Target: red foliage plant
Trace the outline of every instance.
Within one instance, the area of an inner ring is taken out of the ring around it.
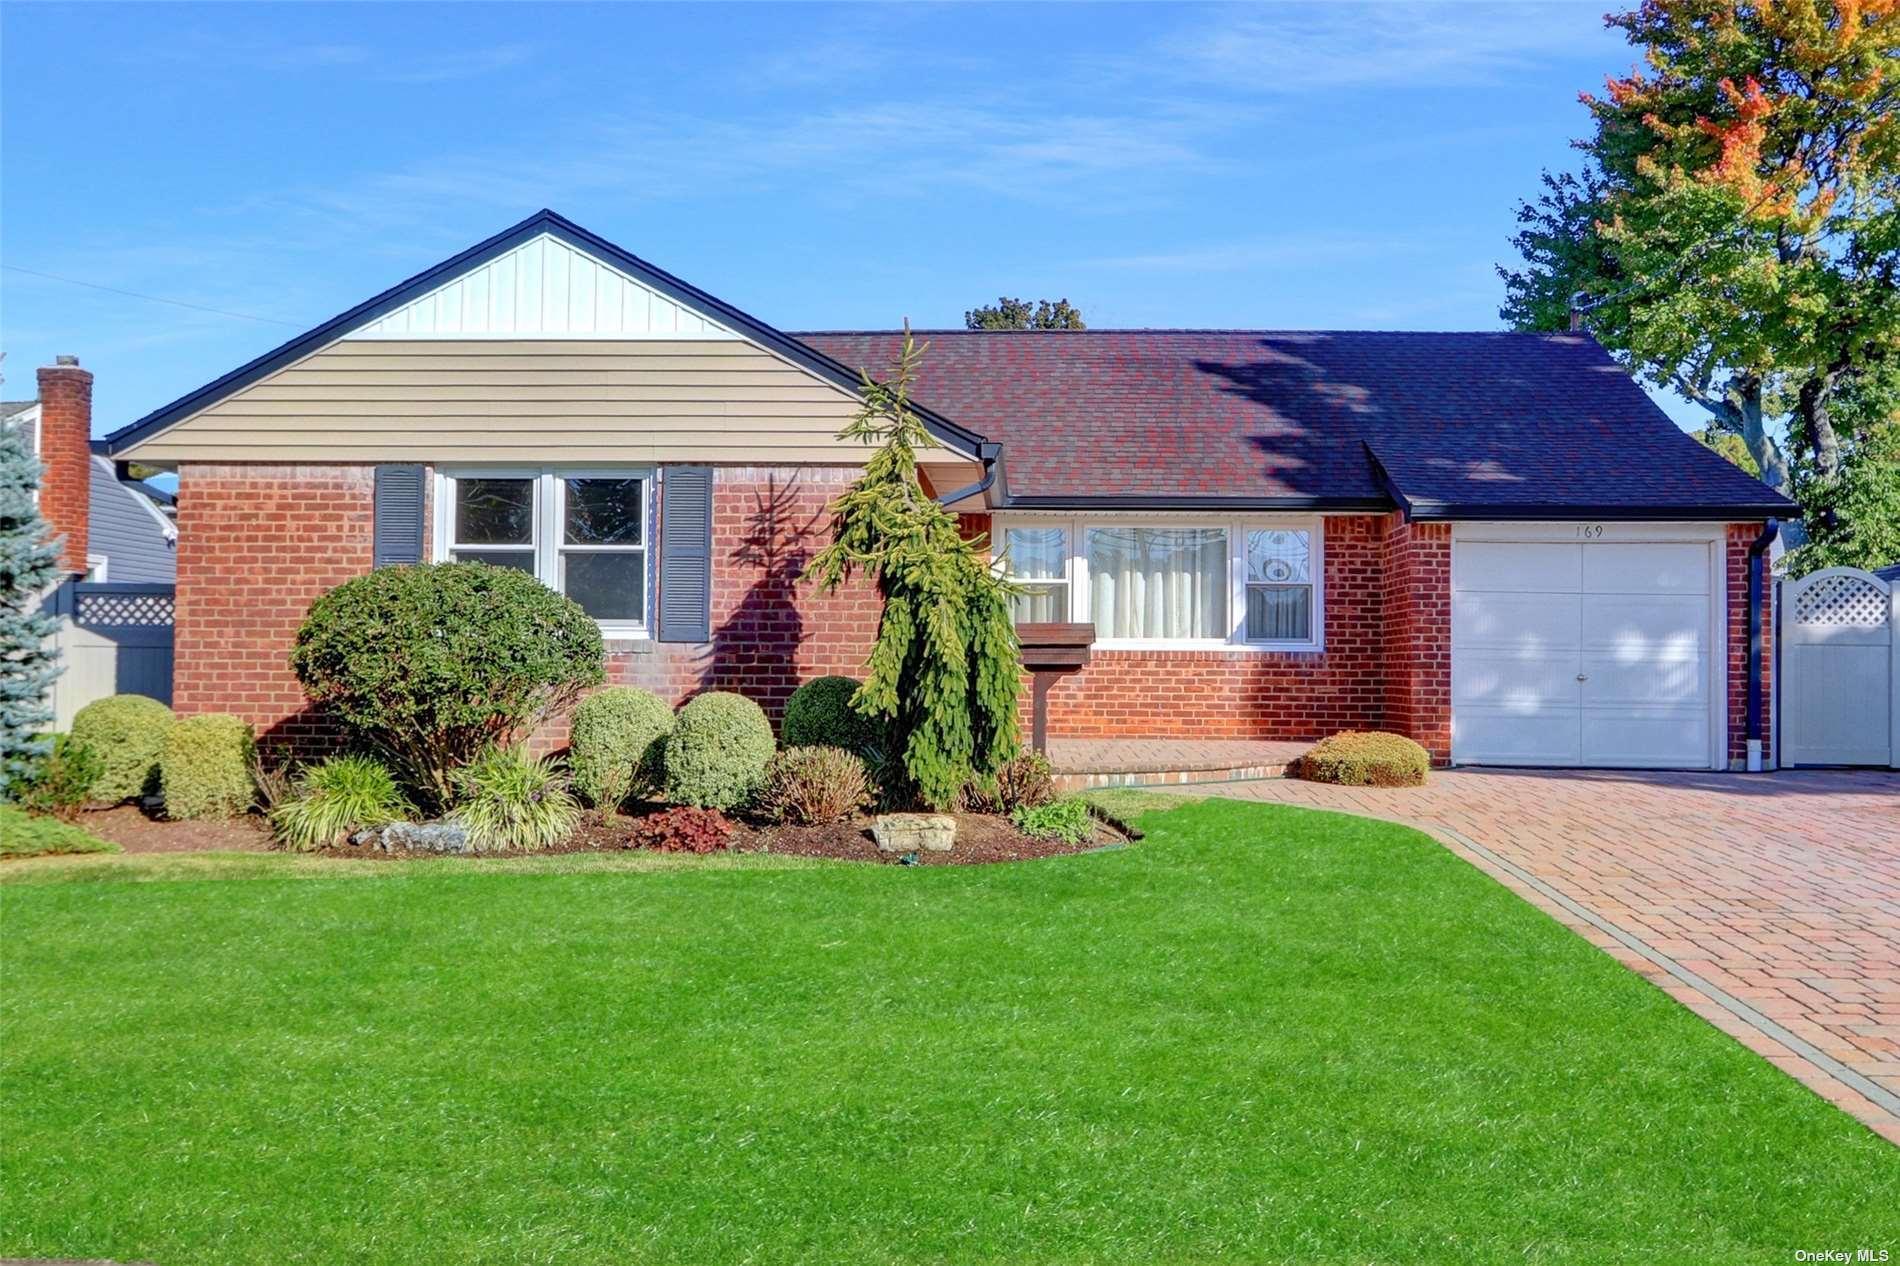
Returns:
[[[694,807],[679,807],[651,815],[633,826],[629,839],[629,847],[666,852],[712,853],[726,848],[734,826],[719,810]]]

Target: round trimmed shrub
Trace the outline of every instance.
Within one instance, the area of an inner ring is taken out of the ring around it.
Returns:
[[[251,725],[230,714],[211,713],[189,716],[178,721],[169,733],[160,761],[160,784],[166,816],[177,821],[232,817],[247,812],[256,801],[257,790],[253,774],[255,743]]]
[[[444,806],[452,799],[451,774],[492,747],[511,745],[547,717],[569,710],[584,690],[604,680],[604,647],[598,624],[576,603],[519,570],[478,563],[448,563],[382,568],[352,579],[316,599],[297,635],[290,663],[312,702],[382,755],[430,808]]]
[[[1299,758],[1296,775],[1306,780],[1352,786],[1407,787],[1425,784],[1430,766],[1430,756],[1422,746],[1407,737],[1383,732],[1343,732],[1324,739]]]
[[[85,705],[75,714],[71,730],[72,738],[96,751],[104,766],[90,793],[95,800],[111,804],[158,793],[158,763],[167,738],[177,719],[171,709],[157,700],[142,695],[126,694],[107,697]]]
[[[769,722],[757,703],[731,692],[709,692],[690,699],[677,713],[672,733],[667,738],[663,757],[665,796],[675,803],[729,810],[748,802],[763,786],[775,746]]]
[[[644,789],[655,773],[662,741],[675,725],[672,709],[652,691],[630,686],[613,686],[586,697],[575,709],[570,728],[569,767],[575,791],[589,804],[610,810],[623,802],[637,788]]]
[[[781,736],[786,747],[835,747],[862,755],[872,747],[877,737],[876,726],[851,706],[851,699],[862,684],[848,676],[825,676],[805,682],[792,695],[786,704]]]

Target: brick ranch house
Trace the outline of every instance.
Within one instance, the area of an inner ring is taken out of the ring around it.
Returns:
[[[1750,684],[1750,549],[1792,504],[1680,432],[1588,335],[1223,331],[956,332],[931,331],[918,396],[940,448],[927,456],[927,490],[957,511],[1031,588],[1022,617],[1094,623],[1094,660],[1051,694],[1054,735],[1309,739],[1350,727],[1409,733],[1443,763],[1731,768],[1745,759]],[[600,619],[612,678],[678,699],[704,689],[739,689],[775,710],[802,679],[861,670],[879,610],[869,590],[821,597],[798,579],[828,530],[827,508],[864,458],[835,435],[857,405],[858,369],[885,374],[899,344],[895,332],[783,333],[545,210],[117,432],[106,443],[112,457],[176,469],[179,478],[175,705],[183,712],[230,711],[253,721],[266,741],[295,744],[321,733],[286,665],[293,634],[314,596],[373,566],[426,559],[474,559],[530,570]]]

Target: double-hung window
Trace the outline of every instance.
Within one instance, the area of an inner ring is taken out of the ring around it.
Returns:
[[[652,473],[644,470],[542,468],[531,470],[444,470],[437,501],[438,557],[523,569],[576,601],[609,635],[644,636],[651,586],[648,566]]]
[[[1205,649],[1318,650],[1323,642],[1319,520],[1203,522],[1155,518],[1120,521],[1083,517],[1025,519],[1001,524],[997,534],[1001,567],[1026,590],[1016,603],[1017,620],[1093,622],[1098,646],[1108,649]]]

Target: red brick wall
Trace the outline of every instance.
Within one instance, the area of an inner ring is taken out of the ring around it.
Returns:
[[[329,740],[329,728],[311,712],[287,661],[292,642],[311,602],[325,590],[369,569],[372,562],[373,468],[366,465],[184,464],[179,469],[174,690],[174,705],[180,713],[231,712],[251,722],[266,745],[311,748]]]
[[[89,504],[92,374],[75,363],[39,368],[37,376],[41,413],[38,455],[44,466],[38,506],[54,537],[63,539],[59,562],[64,571],[81,574],[87,570]]]
[[[1728,757],[1731,768],[1746,768],[1747,742],[1749,548],[1761,532],[1761,522],[1728,524],[1726,535],[1726,554]],[[1761,677],[1763,759],[1765,768],[1772,759],[1772,715],[1774,651],[1774,615],[1771,601],[1773,578],[1766,571],[1768,559],[1764,556]]]
[[[321,718],[311,713],[287,662],[292,639],[311,602],[324,591],[371,568],[374,472],[372,466],[221,465],[185,463],[180,470],[175,703],[180,712],[230,711],[252,722],[265,743],[317,751],[334,737]],[[712,639],[707,644],[610,642],[609,680],[649,687],[675,703],[703,689],[738,689],[777,714],[800,681],[828,673],[859,675],[875,632],[879,609],[875,594],[862,584],[827,596],[797,581],[807,561],[828,537],[828,506],[856,472],[851,468],[718,468],[715,473]],[[545,744],[561,741],[564,722],[540,737]]]
[[[1383,727],[1409,736],[1425,746],[1437,763],[1449,762],[1451,738],[1450,629],[1451,585],[1451,527],[1442,523],[1408,523],[1397,513],[1386,517],[1380,553],[1380,578],[1385,674]]]

